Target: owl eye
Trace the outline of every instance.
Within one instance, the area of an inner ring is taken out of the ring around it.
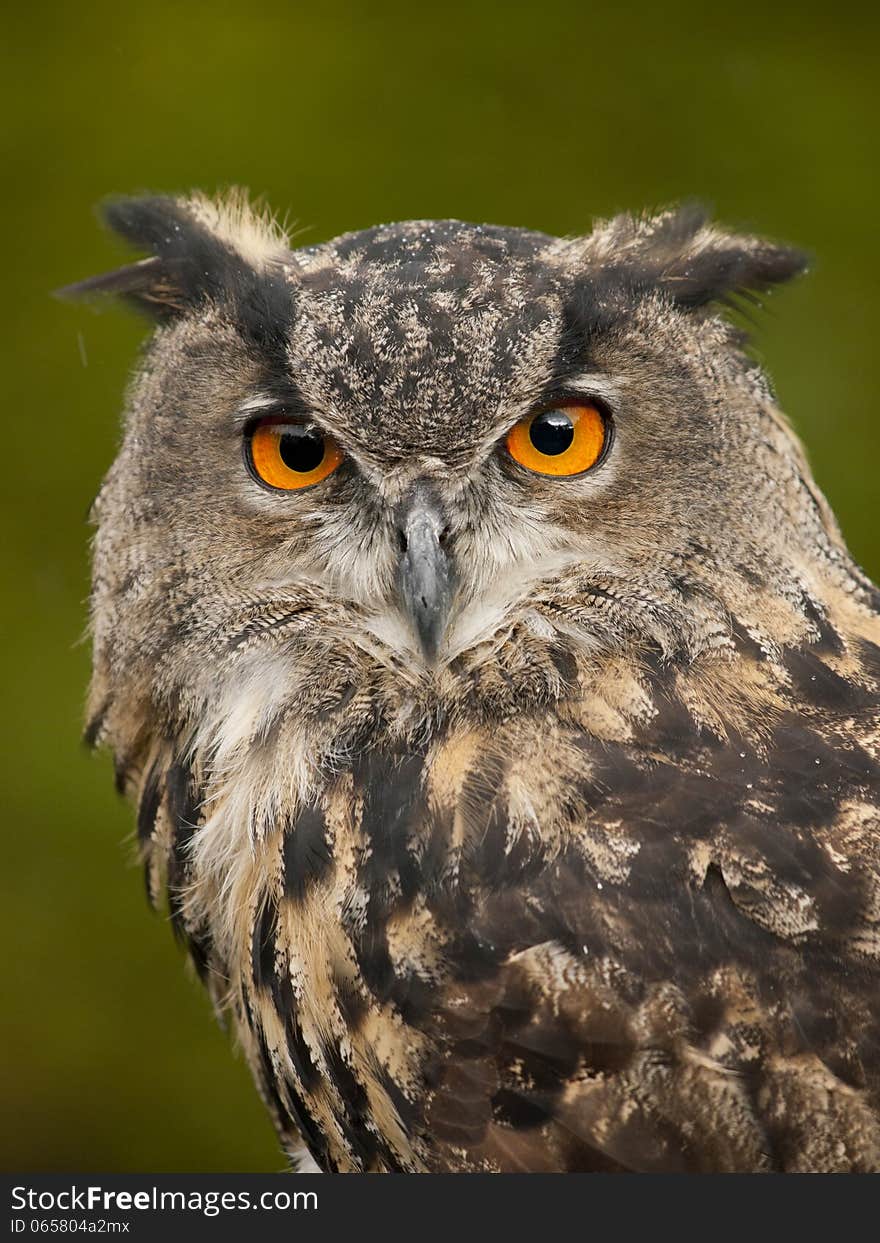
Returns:
[[[253,472],[262,482],[275,489],[289,491],[309,487],[322,481],[339,466],[343,458],[342,452],[332,438],[310,424],[299,422],[282,416],[263,419],[254,426],[246,439],[247,456]]]
[[[568,404],[530,415],[515,425],[508,434],[506,444],[511,457],[521,465],[536,473],[556,477],[580,475],[595,466],[603,456],[608,437],[606,420],[597,408],[591,405]]]

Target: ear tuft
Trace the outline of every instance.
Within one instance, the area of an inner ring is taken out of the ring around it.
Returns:
[[[180,250],[181,242],[190,231],[192,217],[184,201],[167,196],[119,197],[107,200],[101,210],[102,218],[110,229],[136,248],[150,251],[157,256],[169,258]]]
[[[123,298],[141,309],[148,310],[157,318],[163,318],[168,314],[179,313],[186,309],[183,300],[173,284],[169,283],[167,269],[160,259],[152,257],[115,270],[82,280],[54,291],[54,296],[63,300],[87,300],[94,297],[113,296]]]
[[[109,273],[90,278],[58,291],[59,297],[74,298],[107,295],[120,296],[159,319],[172,318],[209,300],[233,302],[246,321],[243,326],[258,338],[272,332],[271,317],[289,304],[289,290],[284,273],[294,266],[286,236],[273,219],[252,207],[244,191],[234,190],[215,202],[198,193],[184,199],[162,196],[110,199],[101,213],[110,228],[137,249],[151,252],[151,257]]]
[[[697,204],[689,203],[677,209],[641,218],[623,215],[601,225],[583,243],[582,253],[588,269],[601,263],[604,281],[610,281],[613,275],[625,289],[634,295],[661,292],[682,310],[695,310],[717,303],[729,303],[740,297],[751,299],[805,271],[809,261],[802,251],[755,237],[728,233],[708,223],[706,211]]]

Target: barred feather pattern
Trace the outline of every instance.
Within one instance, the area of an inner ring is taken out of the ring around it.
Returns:
[[[880,851],[878,847],[880,660],[876,617],[846,599],[840,608],[853,624],[848,636],[823,623],[821,637],[770,662],[743,637],[735,649],[688,666],[622,658],[591,678],[574,651],[554,653],[567,675],[555,703],[494,727],[450,719],[426,742],[405,734],[348,751],[267,813],[257,765],[243,804],[244,770],[214,771],[203,754],[163,745],[138,779],[143,850],[153,895],[166,885],[176,926],[221,1009],[228,1009],[290,1153],[305,1145],[322,1169],[344,1171],[773,1171],[880,1170]],[[281,728],[258,742],[269,770],[292,754]],[[711,719],[712,699],[730,704],[727,720]]]

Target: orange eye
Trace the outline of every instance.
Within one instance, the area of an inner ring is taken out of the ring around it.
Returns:
[[[544,475],[561,477],[578,475],[592,468],[602,457],[607,437],[606,422],[599,410],[592,406],[572,404],[528,416],[513,427],[507,437],[507,449],[515,461],[532,471]]]
[[[325,479],[341,464],[343,454],[333,439],[310,424],[297,422],[284,417],[262,419],[251,432],[248,443],[249,460],[255,474],[270,487],[287,491],[309,487]]]

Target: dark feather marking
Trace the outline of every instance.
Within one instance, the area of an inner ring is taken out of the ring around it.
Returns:
[[[583,1052],[578,1033],[570,1030],[564,1020],[560,1021],[552,1012],[535,1018],[529,1025],[513,1033],[506,1033],[500,1049],[502,1068],[506,1059],[521,1066],[523,1076],[548,1099],[562,1091],[567,1080],[574,1075]]]
[[[499,966],[508,956],[509,951],[505,944],[497,944],[471,926],[466,928],[456,935],[450,948],[449,957],[454,969],[454,978],[462,982],[488,979],[494,976]]]
[[[692,751],[700,744],[709,744],[709,738],[696,724],[689,711],[674,690],[674,677],[676,666],[664,660],[657,653],[646,653],[641,660],[647,672],[649,685],[656,713],[645,727],[644,738],[647,743],[661,740],[669,746],[672,755],[678,758],[683,752]]]
[[[397,872],[405,896],[410,896],[418,890],[419,870],[410,847],[410,826],[425,804],[421,782],[425,756],[418,754],[408,754],[398,757],[380,753],[369,753],[362,757],[355,770],[356,785],[364,791],[362,830],[370,845],[370,855],[363,866],[363,880],[372,897],[384,890],[390,872]]]
[[[312,886],[321,880],[332,870],[333,858],[326,836],[326,827],[323,814],[319,808],[310,807],[304,810],[293,825],[288,827],[285,833],[283,846],[285,891],[289,898],[296,902],[301,901]]]
[[[492,1106],[495,1119],[501,1123],[510,1125],[519,1130],[528,1130],[542,1125],[554,1115],[552,1109],[534,1097],[531,1093],[527,1096],[520,1092],[505,1088],[498,1092],[492,1099]]]
[[[578,667],[576,659],[570,650],[558,645],[550,648],[550,656],[563,682],[567,688],[575,688],[578,684]]]
[[[183,866],[186,856],[186,848],[198,826],[201,793],[195,787],[190,770],[179,762],[174,762],[169,767],[166,778],[166,787],[168,803],[168,810],[174,825],[174,849],[178,863]]]
[[[878,781],[880,774],[877,764],[864,752],[855,746],[834,748],[817,732],[806,727],[795,716],[783,721],[774,731],[768,757],[768,775],[772,774],[776,813],[783,821],[802,828],[814,827],[831,821],[844,791],[854,792],[870,781]]]
[[[118,795],[125,796],[127,792],[127,781],[129,768],[126,758],[118,755],[114,759],[114,787]]]
[[[188,847],[198,826],[202,796],[196,788],[189,768],[176,760],[168,768],[165,779],[166,804],[172,827],[172,841],[167,863],[167,885],[170,916],[175,935],[186,945],[200,978],[204,980],[211,969],[212,941],[207,929],[193,927],[185,921],[182,904],[182,891],[186,884],[189,870]]]
[[[96,746],[110,707],[110,702],[108,698],[89,720],[84,731],[83,738],[84,745],[91,750]]]
[[[854,683],[842,677],[829,667],[814,650],[809,648],[798,651],[790,649],[784,653],[783,662],[792,680],[792,685],[803,702],[834,711],[857,713],[878,705],[877,695],[870,694]]]
[[[284,1026],[286,1043],[292,1065],[304,1090],[308,1092],[320,1081],[320,1072],[314,1062],[298,1021],[298,1007],[289,972],[286,968],[279,970],[274,960],[268,981],[276,1011]],[[261,952],[258,948],[258,958]]]
[[[152,835],[162,796],[161,774],[158,765],[154,764],[144,782],[137,814],[137,831],[139,840],[144,844]]]
[[[533,840],[522,830],[512,843],[508,841],[509,827],[506,813],[507,801],[506,791],[501,790],[492,800],[488,807],[485,826],[475,834],[475,844],[467,851],[465,864],[480,883],[492,889],[520,883],[527,877],[535,874],[543,865],[544,846],[540,838]]]
[[[321,1076],[318,1068],[313,1060],[309,1047],[306,1042],[295,1016],[291,1014],[287,1019],[285,1026],[286,1042],[291,1061],[305,1091],[311,1090],[320,1082]]]
[[[360,757],[355,766],[356,789],[363,791],[362,831],[368,847],[359,869],[359,880],[370,896],[363,926],[351,931],[356,958],[365,983],[376,998],[384,1003],[394,997],[397,984],[388,946],[385,924],[392,910],[408,903],[419,888],[421,871],[410,841],[412,827],[424,814],[425,802],[421,782],[424,758],[421,754],[391,755],[387,753],[368,752]],[[397,993],[404,1005],[415,1004],[415,994],[406,982]]]
[[[408,970],[400,974],[395,975],[389,991],[389,997],[406,1023],[418,1027],[436,1003],[436,985],[420,976],[413,971]]]
[[[335,998],[347,1030],[352,1033],[357,1033],[369,1009],[369,1003],[359,990],[356,982],[350,976],[336,973],[333,981]]]
[[[252,972],[256,987],[271,988],[276,977],[276,958],[277,908],[271,898],[266,898],[258,915],[254,921],[252,935]]]
[[[327,1043],[322,1051],[327,1064],[329,1077],[339,1094],[345,1109],[345,1116],[337,1118],[347,1140],[363,1169],[369,1170],[379,1154],[393,1171],[398,1169],[398,1163],[391,1155],[386,1144],[367,1126],[370,1118],[369,1098],[335,1043]]]
[[[368,910],[366,926],[360,934],[353,937],[355,955],[365,983],[378,1001],[385,1002],[391,998],[395,985],[394,967],[390,955],[384,923],[380,924],[372,919]]]
[[[387,1071],[383,1068],[379,1068],[377,1073],[378,1081],[388,1096],[405,1130],[411,1133],[419,1127],[422,1119],[422,1112],[419,1105],[409,1099]]]
[[[330,1156],[327,1141],[308,1109],[307,1098],[302,1097],[286,1078],[279,1086],[278,1090],[286,1096],[286,1108],[302,1140],[315,1161],[324,1172],[336,1172],[336,1165]]]
[[[211,939],[207,933],[197,935],[194,931],[189,931],[186,938],[186,943],[190,956],[200,980],[205,982],[211,970]]]

